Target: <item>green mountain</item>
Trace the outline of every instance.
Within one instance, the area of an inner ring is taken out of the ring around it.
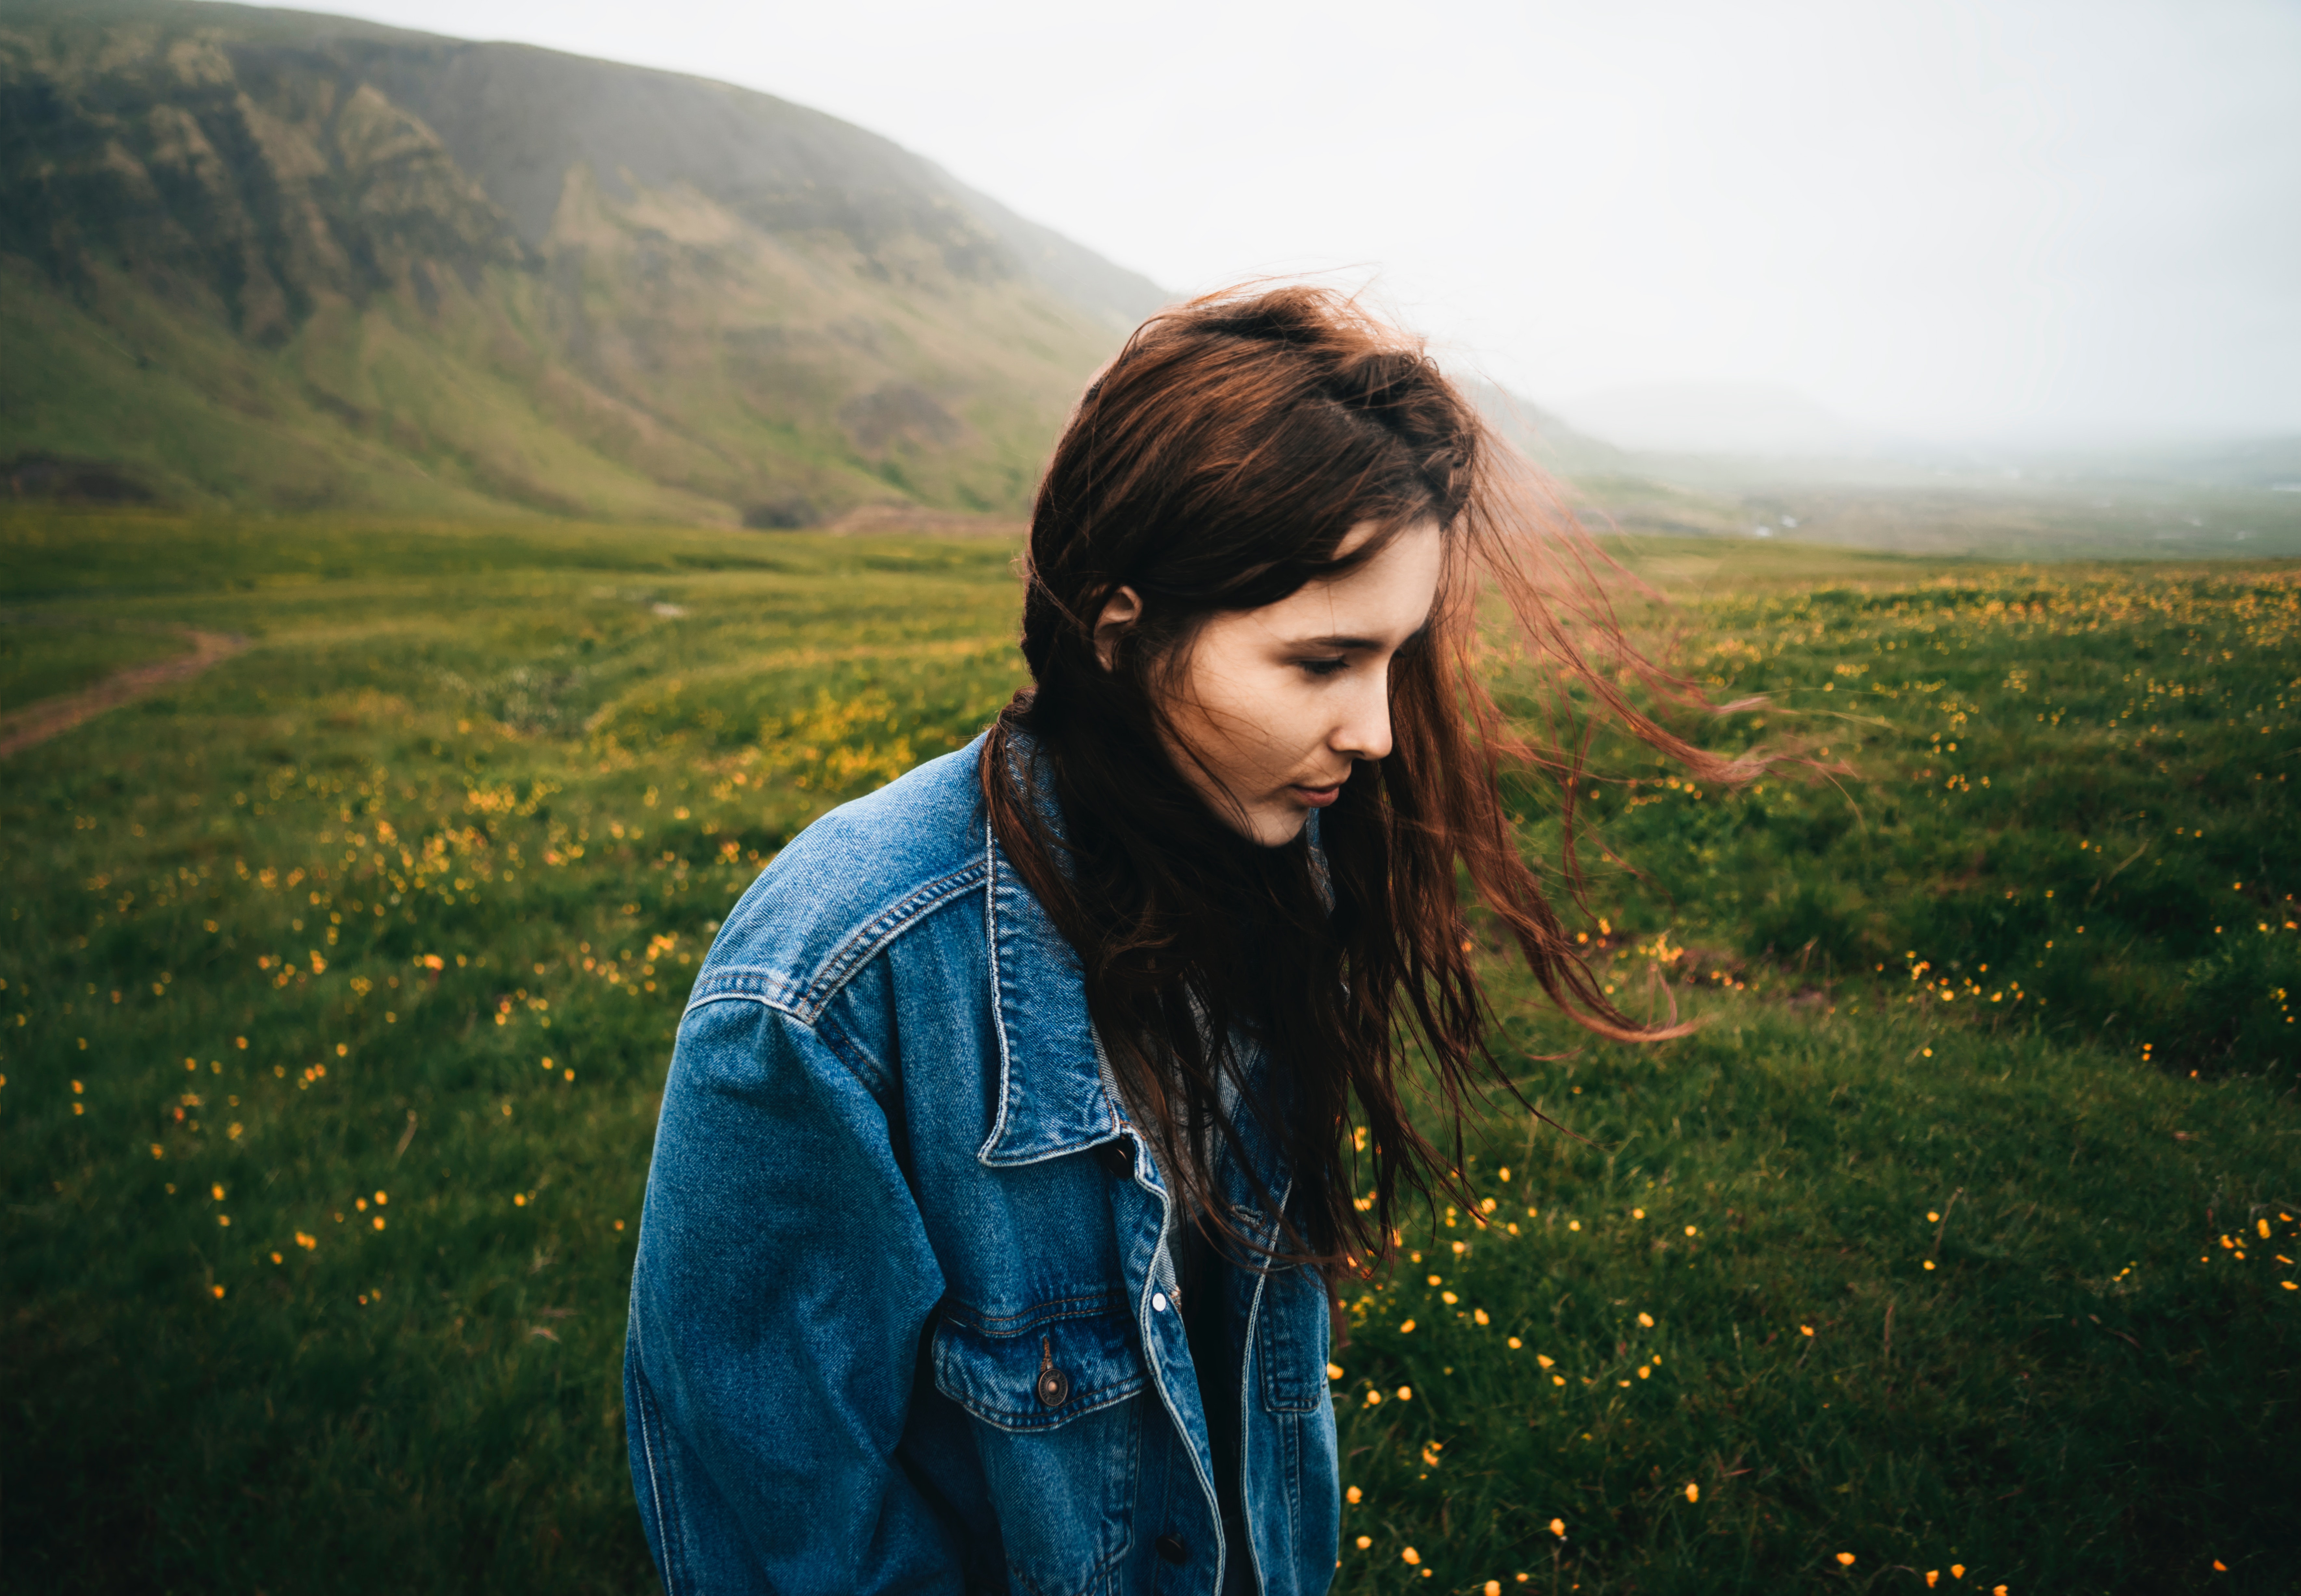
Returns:
[[[802,106],[722,84],[515,46],[464,42],[305,13],[172,0],[0,0],[0,464],[17,491],[285,510],[344,509],[456,514],[526,508],[607,517],[799,525],[872,504],[1016,512],[1081,381],[1164,297],[1157,287],[1005,209],[890,141]]]

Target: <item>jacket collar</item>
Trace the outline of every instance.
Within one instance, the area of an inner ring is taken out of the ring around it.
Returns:
[[[1121,1136],[1125,1120],[1090,1016],[1079,958],[1000,847],[986,815],[983,824],[988,945],[999,1049],[1000,1089],[997,1112],[977,1158],[988,1167],[1024,1166],[1093,1147]],[[1019,733],[1011,740],[1009,779],[1026,788],[1045,821],[1059,838],[1064,821],[1033,740]]]
[[[999,1052],[1000,1086],[996,1114],[977,1157],[987,1167],[1026,1166],[1084,1150],[1132,1133],[1087,1007],[1083,973],[1077,956],[1000,847],[986,816],[983,822],[987,932]],[[1282,1190],[1286,1174],[1254,1115],[1235,1120],[1247,1158],[1265,1174],[1268,1190]],[[1017,739],[1018,780],[1027,780],[1050,823],[1060,835],[1061,822],[1043,769],[1028,741]],[[1163,1191],[1165,1183],[1151,1157],[1137,1160],[1140,1177]],[[1233,1170],[1232,1202],[1248,1203],[1251,1193],[1242,1172]]]
[[[984,824],[988,937],[999,1049],[1000,1090],[997,1113],[977,1158],[993,1167],[1026,1165],[1086,1149],[1119,1137],[1125,1124],[1103,1066],[1076,956],[1000,848],[986,818]]]

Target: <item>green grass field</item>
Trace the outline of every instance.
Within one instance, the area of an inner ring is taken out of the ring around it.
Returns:
[[[12,618],[0,623],[0,714],[53,697],[83,689],[125,667],[168,659],[188,651],[182,637],[158,631],[129,630],[96,623],[43,625]]]
[[[1668,592],[1680,662],[1721,693],[1770,700],[1704,730],[1723,747],[1788,736],[1845,773],[1706,792],[1600,737],[1584,789],[1590,948],[1627,1004],[1705,1021],[1691,1039],[1643,1049],[1578,1040],[1495,961],[1512,1075],[1577,1141],[1499,1098],[1474,1129],[1465,1174],[1484,1211],[1434,1215],[1395,1273],[1351,1293],[1351,1341],[1335,1355],[1349,1506],[1339,1589],[1572,1592],[2291,1591],[2301,1559],[2296,1369],[2301,1308],[2295,762],[2301,569],[2290,564],[1994,566],[1690,539],[1627,551]],[[7,1581],[28,1591],[651,1589],[625,1470],[619,1391],[623,1303],[657,1096],[682,996],[721,915],[776,848],[816,813],[972,736],[1017,681],[1010,546],[509,523],[468,526],[20,514],[0,519],[8,640],[193,625],[253,639],[211,673],[11,758],[0,792],[8,913],[0,953],[0,1326]],[[1515,794],[1533,850],[1555,853],[1557,792]]]

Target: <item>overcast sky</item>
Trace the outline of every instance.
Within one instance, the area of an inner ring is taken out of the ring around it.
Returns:
[[[827,111],[892,138],[1011,206],[1178,290],[1275,271],[1371,277],[1383,301],[1453,353],[1546,404],[1640,384],[1759,383],[1790,387],[1860,425],[1937,439],[2116,437],[2301,429],[2301,3],[2262,0],[1970,4],[1510,0],[1510,4],[1081,4],[1079,0],[353,0],[312,6],[462,37],[511,39],[716,77]]]

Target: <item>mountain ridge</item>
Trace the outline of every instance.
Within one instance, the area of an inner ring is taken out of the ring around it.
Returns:
[[[174,0],[0,3],[0,279],[13,378],[0,373],[0,461],[76,461],[159,498],[272,508],[538,509],[590,514],[802,524],[867,504],[1014,513],[1079,385],[1163,293],[877,135],[755,90],[520,46],[460,41],[346,19]]]

